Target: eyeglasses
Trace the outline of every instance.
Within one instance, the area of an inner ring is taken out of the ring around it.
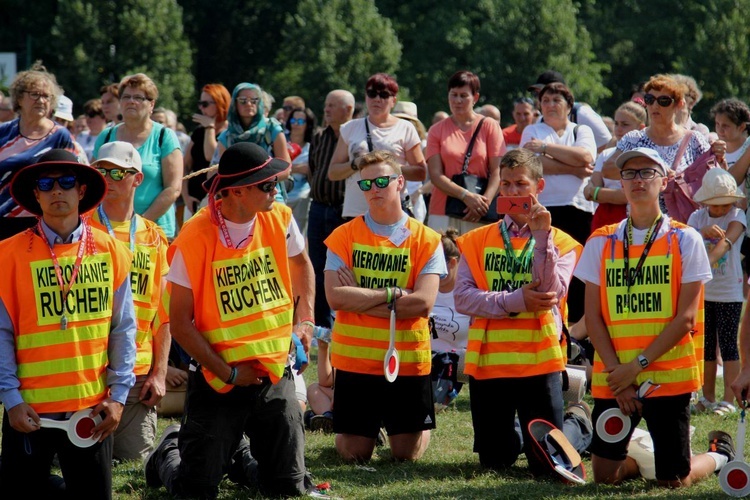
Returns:
[[[238,104],[243,105],[247,105],[248,103],[256,105],[260,102],[260,98],[254,98],[238,97],[236,100]]]
[[[51,101],[51,96],[52,95],[43,93],[36,91],[22,91],[25,93],[34,101],[38,101],[43,98],[47,101]]]
[[[392,95],[391,93],[385,90],[379,91],[377,91],[373,89],[366,89],[366,94],[368,98],[374,99],[377,97],[379,97],[384,100],[389,98],[393,96]]]
[[[77,180],[77,176],[73,175],[66,175],[55,178],[49,177],[44,177],[37,179],[36,184],[39,191],[46,192],[50,191],[54,188],[54,184],[57,183],[62,190],[71,190],[76,184]]]
[[[206,108],[215,103],[214,101],[198,101],[197,105],[198,105],[199,108]]]
[[[125,102],[131,100],[141,104],[146,101],[151,101],[151,99],[146,96],[140,95],[133,95],[125,94],[121,96],[120,97],[120,101]]]
[[[620,173],[621,179],[626,180],[632,180],[636,178],[636,176],[640,176],[641,179],[645,180],[649,180],[653,179],[658,176],[663,177],[656,169],[650,168],[646,168],[639,170],[634,170],[630,169],[626,170],[622,170]]]
[[[376,177],[375,179],[367,179],[359,180],[358,183],[359,188],[363,191],[367,191],[371,190],[373,182],[378,188],[382,189],[387,188],[392,180],[398,179],[399,175],[393,174],[393,175]]]
[[[96,169],[106,178],[108,174],[115,181],[121,181],[128,174],[133,174],[137,173],[137,170],[116,168],[112,169],[98,168]]]
[[[103,117],[103,113],[100,112],[90,111],[86,113],[86,116],[89,118],[93,118],[98,116]]]
[[[269,193],[273,191],[276,187],[279,178],[275,178],[271,181],[269,181],[261,183],[256,185],[258,189],[265,193]]]
[[[291,125],[302,125],[306,124],[306,119],[304,118],[292,118],[288,120]]]
[[[653,105],[655,101],[659,106],[663,107],[667,107],[671,106],[675,99],[674,97],[668,96],[661,96],[657,97],[652,94],[648,93],[643,96],[644,102],[648,105]]]

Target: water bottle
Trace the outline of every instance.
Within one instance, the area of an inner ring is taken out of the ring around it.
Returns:
[[[313,338],[326,343],[330,345],[332,333],[331,329],[325,327],[319,326],[315,326],[313,330]]]

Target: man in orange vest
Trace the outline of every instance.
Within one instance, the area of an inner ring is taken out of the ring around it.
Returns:
[[[464,372],[469,375],[472,418],[475,436],[474,447],[483,466],[494,469],[510,467],[524,448],[532,471],[543,474],[547,469],[533,452],[529,424],[533,419],[542,419],[563,430],[564,412],[561,372],[566,368],[561,342],[563,319],[562,306],[581,247],[573,238],[551,226],[551,213],[535,198],[545,188],[541,160],[529,150],[521,148],[505,154],[500,165],[500,197],[524,197],[528,206],[508,214],[498,223],[474,230],[460,237],[457,241],[462,254],[454,294],[457,311],[475,317],[470,327]],[[521,437],[514,427],[516,411],[521,425]],[[497,400],[505,394],[507,402],[498,407]]]
[[[630,437],[641,419],[645,417],[654,444],[655,474],[660,485],[670,487],[688,486],[718,470],[734,457],[733,442],[728,434],[718,431],[709,434],[709,452],[691,457],[689,405],[692,393],[702,386],[703,346],[703,284],[713,277],[702,238],[694,229],[671,219],[660,211],[659,196],[667,186],[669,169],[656,151],[648,148],[637,148],[618,157],[623,190],[630,207],[630,216],[618,224],[603,227],[593,233],[587,242],[575,275],[586,283],[585,306],[586,325],[596,352],[591,390],[596,402],[593,414],[596,432],[591,448],[595,482],[616,484],[639,475],[638,463],[627,454]],[[630,431],[605,426],[604,412],[615,408],[630,418]],[[653,394],[646,397],[636,391],[643,384],[652,386]]]
[[[106,193],[106,182],[96,170],[80,163],[73,153],[57,149],[44,154],[37,163],[18,171],[10,186],[11,195],[24,210],[41,218],[37,225],[0,243],[0,263],[4,278],[0,282],[0,399],[5,407],[2,432],[2,468],[0,472],[0,491],[9,498],[44,498],[53,455],[58,454],[68,495],[78,498],[111,498],[112,434],[120,420],[129,389],[134,384],[135,338],[136,328],[129,281],[130,254],[126,248],[78,216],[97,206]],[[80,409],[104,417],[92,430],[96,445],[80,449],[59,429],[46,428],[46,419],[67,420]]]
[[[154,446],[157,424],[156,406],[165,394],[165,381],[171,337],[168,323],[163,323],[157,330],[154,326],[156,322],[156,313],[166,282],[165,276],[168,270],[166,254],[168,242],[160,226],[134,213],[134,201],[136,188],[143,182],[143,176],[140,153],[129,143],[115,140],[102,146],[98,155],[99,159],[92,164],[106,179],[108,187],[107,194],[102,202],[91,215],[92,226],[106,232],[126,245],[133,254],[130,272],[130,282],[137,318],[135,384],[130,391],[120,424],[115,432],[114,457],[127,460],[143,459]]]
[[[304,461],[304,432],[301,409],[297,401],[291,368],[288,363],[292,334],[298,335],[307,352],[313,331],[314,276],[302,237],[288,207],[274,202],[278,177],[290,167],[286,161],[272,158],[258,145],[241,141],[227,149],[221,157],[217,175],[205,182],[210,206],[197,214],[184,226],[170,249],[171,265],[167,279],[172,284],[169,310],[170,326],[174,338],[194,360],[188,379],[185,425],[167,428],[157,448],[145,461],[146,483],[153,487],[164,485],[173,496],[216,498],[219,484],[244,433],[249,436],[251,453],[257,460],[257,484],[262,494],[273,496],[297,496],[309,490]],[[298,323],[293,328],[295,305]]]
[[[374,151],[357,159],[362,179],[358,183],[369,206],[368,212],[337,228],[326,240],[328,251],[325,273],[326,296],[336,315],[331,344],[331,362],[336,371],[333,412],[337,451],[346,460],[355,461],[370,460],[382,422],[387,430],[393,457],[400,460],[415,460],[421,457],[429,444],[430,432],[435,426],[434,407],[430,376],[431,358],[428,316],[436,298],[440,277],[448,274],[439,235],[406,214],[401,208],[400,195],[405,182],[399,166],[388,152]],[[384,376],[384,360],[389,348],[391,306],[396,309],[395,346],[400,355],[400,368],[397,378],[391,384]]]

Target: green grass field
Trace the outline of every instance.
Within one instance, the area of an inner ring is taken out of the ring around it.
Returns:
[[[683,490],[668,490],[656,487],[655,483],[642,480],[631,481],[619,487],[598,486],[591,483],[584,486],[567,486],[552,480],[534,479],[527,471],[525,458],[520,458],[516,465],[504,473],[489,472],[481,468],[472,450],[473,436],[469,406],[468,387],[464,388],[455,405],[437,416],[437,429],[433,432],[431,444],[424,458],[416,463],[395,463],[391,461],[388,446],[378,448],[373,459],[368,465],[372,470],[343,463],[336,454],[333,436],[316,433],[307,433],[306,454],[307,465],[317,483],[330,482],[334,497],[353,499],[506,499],[553,498],[576,499],[613,498],[619,499],[642,498],[728,498],[719,488],[717,477],[710,478],[693,487]],[[156,499],[169,498],[164,489],[150,489],[146,487],[141,464],[128,462],[115,465],[113,479],[114,497],[120,499]],[[719,429],[735,434],[737,427],[737,416],[700,415],[693,418],[692,423],[696,428],[692,444],[695,454],[706,451],[706,436],[710,430]],[[240,499],[257,497],[257,492],[241,489],[226,480],[221,484],[220,499]],[[174,421],[159,418],[159,432]],[[305,374],[309,382],[315,378],[314,365]],[[589,480],[591,479],[590,460],[585,460]]]

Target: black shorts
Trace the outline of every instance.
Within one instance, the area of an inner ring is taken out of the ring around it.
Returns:
[[[334,418],[333,429],[335,433],[351,434],[376,439],[381,425],[385,427],[389,436],[407,433],[414,433],[435,428],[435,417],[430,375],[418,376],[399,376],[393,383],[389,383],[383,375],[362,374],[337,370],[333,408]]]
[[[641,418],[645,418],[654,447],[656,478],[667,482],[683,478],[689,475],[691,470],[690,423],[690,394],[661,397],[650,397],[644,400],[642,417],[636,414],[631,417],[632,421],[631,429],[627,436],[617,443],[605,443],[595,432],[590,450],[593,455],[616,461],[623,461],[626,457],[630,439]],[[595,429],[600,416],[606,409],[619,407],[615,399],[595,399],[595,405],[592,413],[592,421]]]

